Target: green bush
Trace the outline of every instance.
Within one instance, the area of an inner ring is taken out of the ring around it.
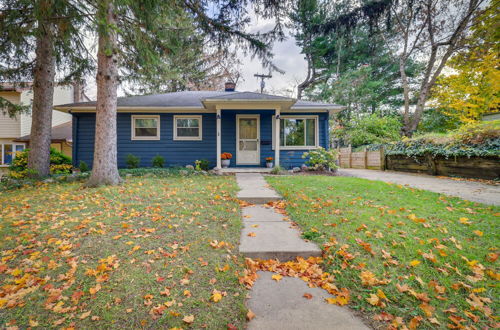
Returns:
[[[380,116],[376,114],[372,114],[357,120],[353,120],[344,127],[335,129],[332,134],[337,138],[342,139],[346,144],[350,144],[354,147],[373,144],[389,143],[400,139],[400,133],[402,125],[399,117],[391,116]]]
[[[271,171],[270,172],[271,174],[275,174],[276,175],[281,174],[285,172],[285,169],[278,165],[278,166],[273,167]]]
[[[334,170],[338,168],[336,163],[338,156],[338,152],[333,149],[329,150],[319,147],[319,148],[303,153],[302,158],[309,158],[306,162],[307,165],[312,167],[316,170]]]
[[[126,160],[127,168],[131,169],[136,168],[138,168],[140,165],[140,158],[132,154],[128,154],[126,157]]]
[[[466,125],[458,129],[447,134],[441,134],[435,133],[422,135],[409,139],[403,139],[402,141],[390,144],[385,146],[387,155],[402,155],[411,157],[427,155],[449,157],[465,156],[470,157],[476,156],[477,157],[500,157],[500,121],[492,121],[488,122],[482,122]]]
[[[124,177],[129,176],[137,177],[146,176],[164,177],[177,176],[182,175],[182,173],[186,173],[189,175],[197,173],[196,171],[182,167],[153,168],[146,168],[142,168],[126,169],[119,169],[120,176]]]
[[[195,165],[195,169],[199,171],[201,170],[206,171],[210,170],[210,164],[208,160],[206,159],[202,159],[200,160],[196,160]]]
[[[90,171],[89,170],[89,168],[86,162],[81,160],[79,163],[79,168],[82,173]]]
[[[155,168],[163,168],[165,163],[165,158],[160,155],[156,155],[156,156],[152,158],[152,166]]]
[[[72,167],[72,162],[71,158],[56,150],[52,148],[50,150],[50,174],[62,174],[71,173]],[[9,175],[14,178],[24,178],[29,176],[30,172],[28,168],[28,163],[29,149],[24,149],[26,150],[16,152],[9,169],[10,170]]]

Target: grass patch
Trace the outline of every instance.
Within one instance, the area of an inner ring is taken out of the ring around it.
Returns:
[[[131,177],[121,186],[85,189],[78,183],[42,184],[0,194],[0,247],[2,255],[0,262],[0,327],[16,326],[20,328],[35,326],[44,328],[74,326],[80,328],[169,328],[173,327],[194,328],[226,328],[228,323],[240,328],[244,326],[246,310],[244,303],[245,289],[238,283],[238,275],[245,265],[236,252],[241,226],[239,206],[234,197],[238,187],[232,177],[195,176],[183,177],[172,175],[168,177]]]
[[[497,258],[499,254],[499,235],[498,226],[500,208],[474,203],[429,192],[386,183],[356,178],[313,176],[287,177],[267,177],[268,182],[273,185],[286,200],[286,208],[292,219],[298,223],[307,237],[321,245],[325,253],[325,270],[335,275],[335,285],[349,289],[351,296],[350,307],[366,313],[372,319],[391,322],[396,325],[404,323],[410,327],[419,325],[426,328],[445,327],[460,328],[468,326],[479,328],[498,325],[495,314],[498,310],[499,284],[500,277]]]

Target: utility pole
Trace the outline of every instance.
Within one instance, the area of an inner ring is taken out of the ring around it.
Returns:
[[[264,79],[268,78],[272,78],[272,75],[258,74],[254,74],[254,76],[261,79],[260,88],[261,86],[261,92],[262,94],[265,86],[265,84]]]

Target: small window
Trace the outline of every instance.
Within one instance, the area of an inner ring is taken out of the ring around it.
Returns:
[[[202,116],[174,116],[174,140],[202,140]]]
[[[26,147],[22,144],[0,144],[0,153],[1,151],[0,160],[0,165],[8,165],[12,163],[12,161],[15,157],[15,152],[19,151],[23,151]]]
[[[132,116],[132,140],[160,140],[160,116],[156,115],[150,115],[148,116]]]

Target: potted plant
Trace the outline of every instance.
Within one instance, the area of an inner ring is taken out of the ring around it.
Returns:
[[[272,168],[273,166],[273,157],[268,157],[264,160],[266,160],[266,167],[268,168]]]
[[[230,165],[230,161],[232,157],[232,154],[227,152],[225,152],[221,154],[221,164],[223,168],[228,168]]]

